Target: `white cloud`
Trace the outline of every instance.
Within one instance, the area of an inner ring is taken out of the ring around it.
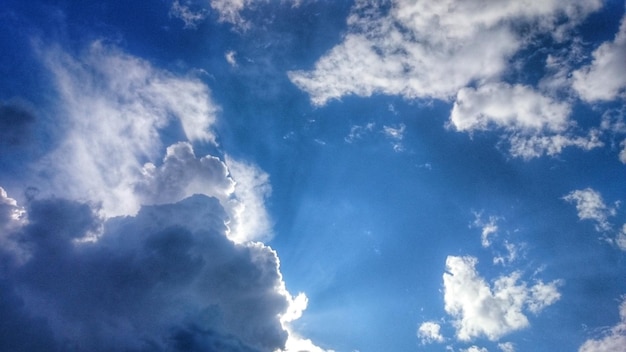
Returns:
[[[585,150],[589,150],[604,146],[604,144],[600,139],[600,135],[599,131],[592,129],[587,136],[574,136],[569,133],[557,134],[534,135],[514,134],[507,137],[507,140],[510,145],[509,152],[513,157],[519,157],[527,160],[545,155],[552,156],[561,153],[564,148],[569,147],[576,147]]]
[[[622,163],[626,164],[626,140],[625,140],[621,142],[620,145],[622,148],[622,149],[619,154],[619,159]]]
[[[607,231],[611,229],[611,225],[608,220],[609,217],[615,215],[615,209],[607,206],[604,202],[600,193],[590,188],[587,188],[582,190],[576,190],[563,197],[564,200],[571,203],[575,203],[579,219],[584,220],[591,220],[596,222],[596,231]]]
[[[448,99],[456,94],[458,90],[474,82],[482,82],[497,79],[506,68],[508,59],[525,44],[525,40],[512,29],[514,23],[524,22],[533,24],[532,28],[541,31],[549,31],[562,36],[564,27],[560,27],[557,23],[561,16],[567,17],[569,27],[602,5],[600,0],[581,1],[574,4],[555,0],[538,2],[520,1],[508,2],[461,1],[451,0],[434,2],[419,2],[400,0],[393,1],[387,14],[376,8],[378,1],[357,1],[348,20],[349,30],[342,43],[332,49],[316,63],[313,71],[291,71],[289,76],[293,83],[310,94],[312,103],[322,106],[332,99],[338,99],[346,95],[369,96],[376,93],[402,96],[406,98],[433,98]]]
[[[498,344],[498,348],[503,352],[515,352],[515,348],[513,343],[509,342],[504,342],[506,343],[500,343]]]
[[[445,309],[454,319],[453,323],[457,331],[457,336],[461,341],[466,341],[483,336],[491,340],[497,340],[508,333],[525,328],[530,325],[528,319],[523,310],[527,309],[534,313],[538,313],[545,307],[554,303],[561,297],[557,289],[559,282],[554,281],[546,285],[540,281],[529,287],[525,282],[520,282],[520,273],[515,272],[507,276],[499,277],[489,286],[476,270],[477,259],[469,256],[464,257],[448,256],[446,263],[446,272],[443,276]]]
[[[612,42],[606,42],[599,46],[593,53],[593,60],[590,65],[573,72],[573,88],[577,91],[581,98],[587,101],[611,100],[621,96],[624,97],[626,92],[626,62],[626,21],[626,14],[622,19],[619,30]]]
[[[417,335],[420,339],[422,344],[426,344],[436,342],[440,343],[444,341],[444,337],[440,334],[440,326],[437,322],[429,321],[421,324],[418,329]]]
[[[227,51],[225,54],[225,58],[228,63],[233,67],[236,67],[237,65],[236,57],[236,52],[232,51]]]
[[[605,336],[598,339],[590,339],[584,342],[578,350],[580,352],[604,352],[623,351],[626,344],[626,299],[624,299],[620,305],[619,309],[620,321],[614,326],[607,331]]]
[[[155,161],[162,149],[159,131],[171,124],[179,124],[184,134],[182,138],[201,143],[215,143],[215,137],[211,130],[216,118],[217,108],[211,99],[209,89],[198,79],[177,77],[168,72],[157,69],[148,62],[121,52],[96,41],[80,57],[72,57],[58,48],[40,50],[42,59],[51,73],[57,89],[59,101],[55,113],[60,117],[59,125],[64,127],[62,142],[38,166],[39,173],[44,175],[41,184],[51,183],[45,190],[71,198],[101,202],[105,213],[110,216],[135,213],[139,207],[138,199],[133,194],[133,186],[141,177],[142,165],[147,161]]]
[[[626,251],[626,224],[624,224],[621,230],[617,235],[615,240],[615,244],[619,247],[618,248],[624,251]]]
[[[400,124],[396,127],[388,126],[383,126],[383,132],[386,137],[392,140],[392,144],[394,151],[399,152],[404,151],[404,147],[401,141],[404,139],[404,135],[406,127],[404,124]]]
[[[511,85],[504,83],[489,83],[475,88],[463,88],[459,90],[450,117],[450,124],[458,131],[486,130],[494,128],[502,128],[508,130],[513,130],[531,134],[546,131],[558,132],[564,130],[568,125],[568,119],[571,109],[568,104],[556,101],[537,92],[530,87],[521,85]]]
[[[348,143],[352,143],[357,140],[362,138],[366,135],[372,132],[375,126],[375,123],[371,122],[368,123],[364,125],[352,125],[349,134],[343,139]]]
[[[491,246],[491,241],[490,237],[498,232],[498,227],[497,222],[499,218],[495,216],[489,216],[488,221],[483,221],[482,217],[482,213],[474,213],[475,219],[472,225],[476,227],[480,227],[482,229],[481,234],[481,243],[484,248]]]
[[[465,352],[488,352],[488,350],[487,349],[483,347],[479,347],[475,345],[473,345],[466,349],[463,349],[460,351]]]
[[[172,16],[180,19],[185,23],[184,28],[196,28],[197,24],[205,19],[207,15],[206,11],[193,11],[189,6],[185,4],[181,4],[179,0],[174,1],[170,10],[170,16]]]

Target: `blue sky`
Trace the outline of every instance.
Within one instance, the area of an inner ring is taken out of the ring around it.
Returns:
[[[306,351],[310,352],[425,351],[620,351],[626,346],[626,190],[626,4],[622,1],[436,1],[214,0],[94,1],[5,0],[0,8],[0,176],[0,351]]]

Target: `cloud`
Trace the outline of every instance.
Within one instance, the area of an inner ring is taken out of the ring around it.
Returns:
[[[585,150],[589,150],[604,146],[604,142],[600,141],[600,132],[595,129],[591,129],[587,136],[575,136],[568,132],[560,134],[528,135],[514,133],[506,138],[510,146],[509,153],[514,157],[519,157],[527,160],[545,155],[553,156],[561,153],[564,148],[569,147],[576,147]]]
[[[0,150],[7,147],[11,148],[27,144],[30,139],[33,126],[36,120],[35,114],[31,110],[26,104],[18,101],[0,102]]]
[[[598,339],[590,339],[584,342],[578,350],[580,352],[591,352],[618,351],[623,350],[624,346],[626,346],[626,299],[624,299],[620,305],[619,308],[620,321],[614,326],[607,331],[605,336]]]
[[[206,11],[194,11],[186,4],[181,4],[179,0],[175,0],[172,5],[170,12],[170,16],[175,17],[181,19],[184,23],[184,28],[192,29],[196,28],[198,23],[203,21],[207,15]]]
[[[575,203],[578,214],[579,220],[590,220],[595,221],[596,225],[595,226],[597,231],[608,231],[612,227],[608,220],[609,217],[615,215],[615,209],[607,206],[604,201],[600,193],[590,188],[587,188],[582,190],[576,190],[563,197],[564,200],[571,203]]]
[[[475,345],[473,345],[466,349],[461,350],[461,351],[466,352],[488,352],[488,350],[487,349],[483,347],[479,347]]]
[[[578,93],[583,100],[590,102],[615,99],[619,97],[624,97],[626,92],[626,78],[623,73],[626,71],[626,41],[626,16],[624,16],[617,34],[612,42],[606,42],[599,46],[593,53],[593,60],[591,64],[573,72],[573,87]]]
[[[375,123],[371,122],[368,123],[364,125],[352,125],[349,134],[343,139],[348,143],[352,143],[359,139],[361,139],[366,135],[372,132],[375,126]]]
[[[568,104],[556,101],[537,92],[530,87],[522,85],[511,85],[503,83],[490,83],[474,88],[463,88],[459,90],[450,117],[450,124],[458,131],[486,130],[494,128],[502,128],[506,130],[513,130],[531,134],[546,131],[560,132],[568,126],[568,119],[571,109]]]
[[[624,224],[621,230],[618,234],[615,240],[615,242],[618,247],[619,248],[624,251],[626,251],[626,224]]]
[[[444,341],[444,337],[440,334],[440,326],[437,322],[429,321],[421,324],[417,331],[417,335],[420,339],[422,344],[426,344],[436,342],[440,343]]]
[[[498,348],[503,352],[515,352],[515,348],[513,343],[509,342],[504,342],[506,343],[500,343],[498,344]]]
[[[406,128],[405,124],[400,124],[396,127],[388,126],[383,126],[383,133],[387,138],[392,140],[392,144],[394,151],[399,152],[403,151],[404,149],[402,142]]]
[[[228,63],[233,67],[236,67],[237,65],[236,57],[236,52],[235,52],[231,50],[225,53],[225,58]]]
[[[57,91],[59,100],[53,111],[58,117],[57,125],[63,128],[63,137],[57,148],[50,152],[36,167],[42,179],[38,181],[51,194],[60,194],[70,198],[102,202],[103,210],[110,216],[135,213],[140,205],[133,193],[134,184],[141,179],[142,165],[147,161],[155,161],[162,149],[160,132],[166,127],[179,126],[180,138],[199,143],[215,143],[215,137],[211,129],[215,121],[218,108],[211,100],[209,89],[197,79],[177,77],[168,72],[155,68],[148,62],[121,52],[100,42],[95,42],[80,56],[74,57],[57,48],[39,49],[41,57],[49,70]]]
[[[458,90],[475,82],[495,81],[505,70],[511,56],[526,44],[525,39],[512,28],[516,25],[529,22],[536,31],[552,32],[557,37],[562,37],[568,28],[602,5],[598,0],[583,1],[573,4],[556,1],[547,1],[540,3],[505,2],[485,4],[481,1],[460,1],[450,0],[433,3],[398,0],[391,2],[388,12],[382,13],[380,2],[363,0],[356,3],[348,19],[349,30],[343,41],[318,60],[311,71],[290,71],[289,76],[293,83],[310,95],[313,104],[322,105],[346,95],[369,96],[376,93],[402,96],[408,99],[421,98],[449,99],[457,94]]]
[[[529,326],[529,320],[523,311],[528,310],[535,314],[555,302],[561,297],[557,288],[560,282],[554,281],[548,284],[539,281],[531,286],[520,280],[520,272],[515,272],[507,276],[499,277],[489,286],[476,270],[477,259],[469,256],[462,257],[448,256],[446,260],[446,272],[443,276],[445,309],[454,319],[453,323],[457,331],[458,340],[468,341],[474,338],[483,336],[494,341],[511,332],[525,328]]]
[[[12,230],[11,237],[18,246],[29,253],[29,260],[17,263],[8,252],[0,252],[0,289],[4,297],[0,306],[5,324],[0,329],[0,350],[17,350],[57,350],[96,351],[124,350],[133,351],[177,351],[204,350],[237,351],[270,351],[284,348],[289,334],[283,329],[280,319],[294,300],[285,290],[276,254],[271,248],[259,243],[235,244],[227,238],[227,215],[216,198],[196,195],[177,203],[142,207],[137,215],[104,220],[97,216],[97,210],[86,204],[57,198],[34,200],[27,205],[28,223]],[[97,241],[89,242],[76,241],[95,231],[101,232]],[[3,199],[15,210],[16,205],[3,194]],[[3,217],[0,221],[5,225],[12,220]]]
[[[498,231],[498,227],[497,223],[499,218],[495,216],[489,216],[488,221],[483,221],[482,217],[482,213],[474,213],[475,219],[471,226],[473,226],[482,228],[481,235],[481,243],[484,248],[491,246],[491,241],[490,236],[496,234]]]

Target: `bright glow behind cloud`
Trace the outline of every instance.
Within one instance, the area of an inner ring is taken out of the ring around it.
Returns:
[[[156,160],[162,147],[159,130],[172,123],[179,123],[190,141],[214,143],[216,139],[211,131],[217,109],[211,100],[208,88],[201,81],[191,78],[180,78],[155,68],[147,62],[95,41],[81,57],[75,58],[58,48],[41,50],[42,58],[51,72],[58,91],[60,100],[57,106],[57,113],[66,119],[60,123],[65,128],[63,141],[58,148],[50,153],[39,166],[39,170],[50,180],[53,193],[62,194],[71,198],[102,202],[104,212],[110,216],[135,213],[139,209],[140,202],[134,195],[133,185],[140,181],[143,162]]]

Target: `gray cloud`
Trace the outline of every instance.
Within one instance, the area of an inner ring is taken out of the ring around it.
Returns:
[[[3,299],[0,305],[4,323],[0,329],[0,350],[95,351],[125,350],[130,351],[270,351],[284,347],[288,333],[282,327],[279,316],[287,310],[290,298],[286,293],[278,267],[278,260],[274,251],[262,244],[235,244],[226,237],[226,214],[216,198],[196,195],[177,203],[142,207],[137,216],[102,219],[97,216],[97,210],[86,204],[55,198],[33,201],[27,206],[28,223],[12,232],[10,238],[30,256],[25,262],[19,262],[10,250],[1,253],[0,289]],[[0,221],[9,222],[4,216]]]

